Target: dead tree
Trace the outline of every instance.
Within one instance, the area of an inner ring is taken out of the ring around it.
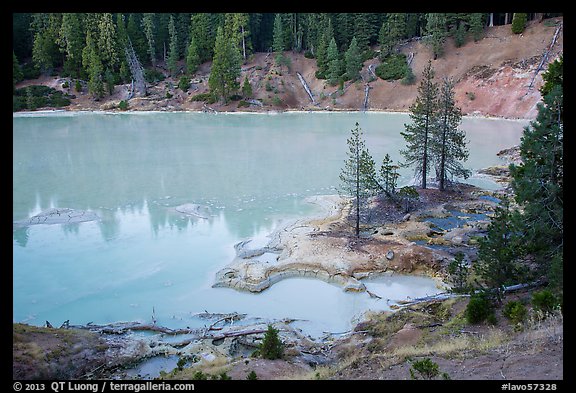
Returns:
[[[129,95],[128,100],[132,98],[135,93],[140,96],[145,96],[147,93],[146,82],[144,76],[144,71],[142,66],[132,46],[131,40],[128,37],[127,43],[125,47],[125,53],[132,77],[131,91]]]

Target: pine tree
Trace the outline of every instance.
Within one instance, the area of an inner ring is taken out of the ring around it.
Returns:
[[[519,34],[523,32],[526,26],[527,22],[527,14],[525,13],[514,13],[511,26],[511,29],[514,34]]]
[[[379,34],[380,54],[381,60],[387,57],[406,35],[406,14],[400,13],[391,13],[387,14],[387,18],[383,23]]]
[[[353,18],[354,20],[354,36],[357,38],[358,46],[362,52],[363,51],[369,48],[370,41],[371,35],[371,28],[368,22],[367,18],[367,14],[363,13],[355,13]]]
[[[23,73],[20,67],[18,60],[14,51],[13,52],[13,92],[15,92],[16,88],[16,83],[22,80],[23,78]]]
[[[332,38],[328,47],[327,52],[327,60],[328,64],[327,77],[328,81],[332,86],[338,83],[339,78],[341,74],[340,70],[341,70],[340,60],[338,51],[336,43],[334,38]]]
[[[179,59],[178,40],[175,21],[173,16],[170,14],[169,27],[168,25],[170,41],[169,46],[169,51],[167,64],[169,72],[172,76],[176,76],[178,72],[178,67],[177,63]]]
[[[148,54],[152,65],[155,69],[156,65],[156,57],[155,38],[155,34],[154,13],[144,13],[142,20],[142,27],[146,38]]]
[[[83,33],[82,27],[81,14],[75,13],[64,13],[62,19],[58,42],[62,51],[65,53],[66,57],[64,64],[64,69],[73,77],[80,77],[82,70],[82,52],[85,42],[84,31]]]
[[[443,48],[446,38],[446,15],[442,13],[427,13],[427,20],[426,29],[429,36],[426,41],[426,42],[432,49],[435,60],[443,54]]]
[[[214,55],[208,83],[211,91],[217,96],[223,98],[226,104],[231,93],[237,90],[239,86],[237,79],[240,75],[241,67],[241,56],[235,44],[227,37],[224,34],[223,28],[219,27],[217,31],[216,40],[214,50]]]
[[[88,86],[89,91],[97,101],[104,96],[104,87],[103,78],[104,68],[98,52],[96,49],[96,44],[91,32],[88,31],[86,39],[86,45],[83,50],[82,57],[83,66],[87,71],[89,77]]]
[[[544,75],[544,79],[550,83],[541,89],[547,93],[538,105],[538,113],[535,121],[525,128],[520,147],[521,164],[510,166],[512,179],[511,186],[515,193],[515,201],[522,206],[522,221],[524,225],[524,235],[528,252],[538,265],[542,274],[547,274],[550,278],[562,268],[563,240],[563,79],[562,74],[563,60],[561,57],[549,66],[549,70]],[[562,287],[561,281],[556,283]]]
[[[197,47],[200,64],[210,60],[213,56],[214,52],[214,38],[211,33],[211,15],[207,13],[199,13],[191,15],[190,29],[191,27],[190,36],[190,40],[194,39]]]
[[[32,51],[32,61],[40,68],[41,72],[48,74],[56,67],[60,64],[61,57],[59,49],[57,44],[60,27],[60,23],[59,16],[55,14],[33,14],[33,19],[31,23],[31,29],[34,33],[34,39]]]
[[[131,13],[128,18],[128,22],[126,28],[128,36],[132,44],[132,47],[137,57],[143,61],[145,59],[150,57],[147,56],[148,50],[148,46],[147,42],[146,37],[143,31],[141,21],[137,14]]]
[[[244,82],[242,86],[242,93],[243,97],[247,99],[252,97],[253,93],[252,87],[247,76],[246,76],[244,80]]]
[[[354,81],[360,78],[360,71],[363,65],[361,54],[358,47],[356,38],[353,37],[349,47],[345,54],[345,58],[347,78]]]
[[[374,163],[365,146],[361,128],[356,121],[355,128],[351,130],[351,136],[347,139],[348,149],[347,154],[348,158],[345,162],[340,174],[341,186],[340,190],[343,194],[354,197],[355,213],[355,236],[359,236],[361,206],[365,201],[367,197],[374,194],[375,186],[374,182],[375,176]]]
[[[97,47],[100,55],[100,59],[105,67],[113,71],[117,70],[119,66],[119,58],[118,54],[116,30],[113,21],[112,13],[104,13],[100,15],[98,23],[98,45]]]
[[[284,351],[284,345],[277,334],[280,332],[271,325],[268,325],[267,330],[261,343],[259,347],[260,355],[264,358],[273,360],[282,358]]]
[[[472,34],[473,38],[475,42],[481,39],[483,31],[483,14],[481,13],[472,13],[470,16],[470,31]]]
[[[379,184],[381,188],[385,193],[389,197],[393,196],[396,192],[397,180],[399,178],[399,174],[397,171],[399,167],[398,165],[394,165],[392,159],[388,153],[384,156],[379,172]]]
[[[437,180],[439,180],[439,190],[444,191],[449,175],[466,178],[470,176],[470,171],[466,169],[462,166],[461,161],[467,160],[469,154],[466,148],[465,132],[458,129],[461,122],[462,116],[461,110],[455,105],[454,90],[454,82],[446,77],[443,81],[440,89],[439,106],[436,118],[437,125],[434,129],[431,146],[431,153],[437,166]]]
[[[187,50],[186,65],[186,69],[188,74],[192,75],[197,71],[200,64],[200,57],[198,53],[198,48],[194,37],[192,37],[189,45]]]
[[[418,95],[415,102],[410,108],[410,118],[413,124],[405,124],[405,131],[401,133],[407,143],[407,149],[400,152],[406,158],[405,167],[416,163],[416,175],[421,177],[421,187],[426,189],[427,173],[432,163],[430,155],[430,140],[433,134],[435,125],[434,117],[438,107],[437,97],[438,93],[438,85],[433,81],[434,73],[430,60],[423,72],[422,80],[418,89]]]
[[[282,63],[284,47],[284,34],[282,22],[281,14],[277,13],[274,20],[273,39],[273,45],[272,49],[276,54],[275,58],[277,66]]]
[[[494,216],[489,224],[486,237],[479,240],[478,259],[474,266],[475,271],[483,280],[488,287],[499,290],[508,285],[516,284],[521,281],[522,268],[518,260],[521,254],[519,250],[522,248],[522,234],[519,230],[518,215],[511,209],[509,200],[504,196],[500,204],[496,209]]]

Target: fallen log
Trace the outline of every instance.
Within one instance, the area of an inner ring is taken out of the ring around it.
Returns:
[[[314,105],[316,104],[312,93],[308,85],[301,74],[298,72],[296,72],[297,75],[301,83],[308,95]]]

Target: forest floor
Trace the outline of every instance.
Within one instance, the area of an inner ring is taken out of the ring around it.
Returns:
[[[413,40],[402,46],[400,50],[412,59],[411,66],[417,81],[411,85],[404,85],[399,81],[371,80],[368,68],[377,65],[381,62],[376,58],[366,61],[361,72],[362,80],[345,83],[343,93],[339,92],[338,86],[330,86],[326,81],[315,78],[316,60],[304,57],[303,53],[285,52],[289,66],[276,66],[273,54],[257,53],[250,56],[242,66],[240,82],[247,78],[252,85],[254,104],[239,107],[240,101],[221,102],[207,105],[203,102],[190,100],[194,95],[207,92],[210,62],[202,64],[193,78],[190,88],[186,93],[177,88],[179,77],[170,77],[149,87],[149,95],[145,97],[135,97],[129,100],[129,110],[140,111],[247,111],[256,112],[298,110],[363,110],[365,87],[369,86],[368,111],[398,111],[407,112],[417,96],[417,89],[422,71],[432,56],[431,50],[419,40]],[[534,118],[537,112],[536,105],[541,99],[539,89],[542,83],[542,74],[548,64],[563,53],[563,28],[542,70],[536,72],[544,54],[549,48],[557,26],[563,22],[563,17],[542,21],[531,21],[523,33],[518,35],[512,34],[509,25],[497,26],[486,28],[483,38],[476,42],[470,39],[461,47],[455,47],[452,37],[448,39],[442,56],[432,62],[438,80],[448,76],[455,80],[455,95],[457,104],[465,115],[530,119]],[[57,76],[43,76],[35,80],[26,80],[17,84],[17,89],[32,84],[42,84],[77,95],[66,110],[117,110],[118,103],[128,97],[130,85],[117,85],[113,94],[95,102],[85,89],[79,93],[70,88],[62,88],[65,79]],[[311,101],[300,82],[297,73],[301,74],[311,89],[315,102]],[[168,74],[161,63],[158,69]]]

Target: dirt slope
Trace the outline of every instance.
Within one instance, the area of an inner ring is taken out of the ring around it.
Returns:
[[[369,82],[368,66],[380,64],[378,58],[366,61],[362,72],[363,80],[354,83],[346,82],[343,95],[337,92],[339,86],[331,86],[315,77],[316,60],[306,58],[300,53],[284,52],[291,66],[276,66],[272,54],[256,53],[243,64],[240,81],[248,78],[253,88],[253,97],[263,105],[239,106],[239,101],[232,101],[226,105],[222,103],[208,104],[190,99],[197,94],[207,92],[210,63],[203,64],[193,79],[191,87],[186,93],[177,88],[178,78],[169,78],[151,87],[149,96],[130,100],[130,110],[191,110],[246,111],[295,110],[362,110],[366,83],[370,85],[368,110],[407,111],[417,95],[417,89],[423,68],[432,57],[431,51],[418,39],[404,45],[401,49],[404,54],[413,55],[411,66],[416,76],[416,84],[406,86],[397,81],[386,81],[379,79]],[[492,27],[485,29],[484,38],[477,42],[470,40],[462,47],[456,49],[452,39],[448,39],[443,56],[432,62],[438,80],[445,77],[452,77],[457,83],[455,89],[457,104],[465,114],[511,118],[534,118],[537,112],[536,105],[541,99],[538,89],[542,85],[541,71],[534,80],[533,87],[529,88],[544,53],[549,48],[557,26],[564,22],[562,17],[541,22],[531,21],[522,35],[511,34],[510,25]],[[116,86],[114,94],[95,102],[86,91],[80,93],[70,92],[77,95],[68,110],[114,110],[120,100],[127,98],[129,85]],[[32,84],[45,84],[62,90],[63,79],[56,77],[42,77],[37,80],[22,81],[17,88]],[[563,29],[562,29],[543,69],[563,52]],[[299,81],[297,73],[302,75],[312,90],[315,100],[314,105]]]

